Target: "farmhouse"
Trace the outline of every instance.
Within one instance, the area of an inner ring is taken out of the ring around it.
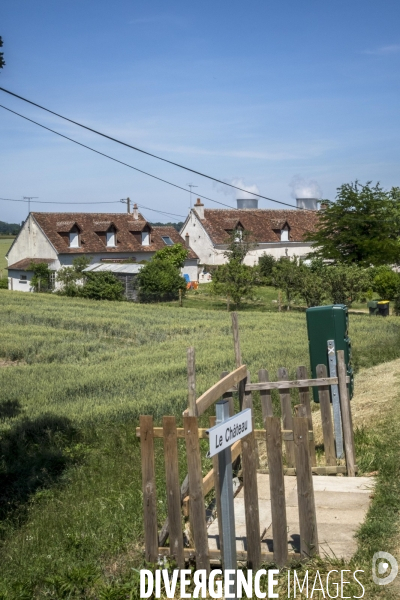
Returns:
[[[245,259],[245,263],[252,266],[258,263],[259,258],[263,253],[271,254],[277,258],[284,256],[304,256],[310,252],[311,244],[303,239],[305,234],[316,229],[318,219],[317,200],[308,198],[306,199],[297,199],[298,210],[286,210],[258,209],[258,203],[257,199],[243,200],[238,200],[238,209],[206,209],[199,198],[189,214],[180,233],[198,256],[202,265],[217,265],[224,264],[227,260],[224,254],[230,234],[234,231],[249,230],[252,234],[252,239],[257,245],[255,249],[250,251]]]
[[[125,262],[140,263],[150,260],[156,251],[175,244],[185,244],[184,240],[172,226],[152,226],[138,211],[135,204],[132,213],[46,213],[34,212],[30,213],[21,230],[7,253],[9,289],[24,291],[32,291],[30,283],[33,273],[29,269],[31,263],[47,263],[53,274],[54,284],[56,288],[56,271],[65,266],[71,266],[74,258],[84,255],[91,259],[91,265],[98,264],[108,265]],[[189,248],[189,253],[181,273],[188,276],[191,281],[198,281],[198,257],[193,250]],[[123,271],[109,268],[120,272],[120,278]]]

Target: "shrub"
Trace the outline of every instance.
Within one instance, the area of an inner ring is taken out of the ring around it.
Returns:
[[[286,296],[287,304],[287,310],[289,310],[290,304],[294,297],[301,287],[301,272],[298,260],[295,256],[293,259],[286,258],[282,258],[277,262],[273,268],[271,278],[272,285],[278,289],[283,290]]]
[[[108,300],[119,301],[123,300],[124,288],[123,284],[110,272],[103,271],[101,272],[90,272],[86,273],[86,279],[84,284],[80,289],[78,294],[82,297],[97,300]]]
[[[381,298],[387,300],[392,300],[400,295],[400,275],[390,269],[382,270],[378,275],[376,275],[373,281],[373,290],[378,293]]]
[[[251,296],[258,276],[258,269],[243,264],[236,260],[230,260],[227,264],[221,265],[215,270],[213,274],[211,292],[217,295],[223,295],[232,300],[238,308],[243,299]]]
[[[80,296],[81,295],[83,280],[84,278],[83,271],[90,263],[90,258],[85,256],[84,256],[74,258],[71,267],[64,267],[59,270],[57,274],[57,282],[61,283],[61,289],[57,292],[60,294],[72,297]]]
[[[325,278],[328,295],[334,304],[345,304],[349,306],[368,292],[371,284],[370,274],[367,269],[362,268],[355,265],[337,265],[327,267]]]
[[[179,299],[179,291],[180,289],[183,297],[186,292],[186,280],[181,276],[180,271],[173,263],[165,260],[158,260],[153,257],[143,268],[138,275],[138,281],[139,291],[138,296],[140,302],[161,302]]]
[[[326,298],[326,284],[322,275],[323,274],[313,270],[309,267],[304,265],[300,265],[300,277],[299,277],[297,290],[298,294],[305,302],[308,307],[318,306],[322,304]]]
[[[277,262],[274,256],[269,254],[263,254],[259,259],[258,266],[261,277],[265,279],[265,282],[268,286],[270,283],[273,269]]]
[[[51,273],[47,263],[36,263],[32,262],[29,267],[29,271],[33,271],[33,275],[31,280],[31,284],[35,292],[47,292],[51,291],[50,277]]]
[[[8,277],[1,277],[0,280],[0,289],[8,289]]]

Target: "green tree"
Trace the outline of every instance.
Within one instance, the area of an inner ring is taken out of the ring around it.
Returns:
[[[2,52],[0,52],[0,69],[2,69],[5,65],[6,64],[3,57],[4,55],[4,53]],[[3,41],[1,35],[0,38],[0,48],[3,47]]]
[[[356,264],[367,267],[371,265],[396,264],[400,262],[400,188],[396,187],[388,191],[383,190],[379,183],[372,187],[369,181],[364,186],[357,181],[355,183],[345,184],[338,188],[336,202],[324,201],[325,208],[319,212],[319,225],[316,231],[308,233],[306,240],[313,242],[314,256],[348,264]]]
[[[138,296],[140,302],[159,302],[175,300],[179,299],[179,290],[181,290],[182,297],[185,295],[187,287],[186,280],[180,275],[180,269],[170,262],[165,260],[159,260],[154,258],[141,269],[138,275],[138,283],[139,291]]]
[[[59,270],[57,274],[57,280],[61,285],[60,294],[74,297],[81,295],[81,291],[85,276],[83,273],[84,269],[89,266],[91,259],[86,256],[80,256],[73,259],[71,267],[64,267]]]
[[[185,248],[180,244],[175,244],[172,246],[168,246],[156,252],[153,257],[151,261],[156,261],[167,262],[173,265],[175,268],[180,269],[184,266],[184,263],[188,255],[189,250]]]
[[[372,286],[374,291],[377,292],[380,297],[385,300],[393,300],[400,295],[400,275],[390,269],[385,269],[375,276],[373,280]]]
[[[301,264],[299,267],[299,275],[295,289],[298,294],[304,301],[308,307],[319,306],[323,304],[326,298],[326,283],[324,279],[324,273],[313,270],[311,267]]]
[[[371,286],[371,277],[369,271],[356,265],[334,265],[326,268],[326,274],[324,278],[328,295],[334,304],[345,304],[349,306],[354,302],[362,298],[367,293]]]
[[[260,275],[264,280],[267,285],[271,285],[271,278],[273,269],[277,261],[273,255],[264,253],[264,254],[260,256],[258,264]]]
[[[287,310],[289,310],[291,303],[299,289],[301,280],[301,276],[298,259],[294,256],[293,259],[287,258],[281,258],[273,268],[271,278],[272,285],[276,288],[281,290],[285,293],[287,304]]]
[[[29,270],[33,272],[33,275],[31,280],[31,284],[35,292],[46,292],[51,291],[50,279],[51,273],[47,263],[36,263],[32,262],[29,267]]]
[[[81,297],[90,299],[99,300],[122,301],[124,294],[124,286],[111,272],[105,271],[99,272],[89,272],[85,274],[85,280],[84,284],[81,288],[79,294]]]

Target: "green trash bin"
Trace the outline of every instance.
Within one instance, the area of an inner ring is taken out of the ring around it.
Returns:
[[[372,315],[377,315],[379,314],[378,305],[379,300],[372,300],[367,303],[367,306],[369,310],[369,314]]]
[[[379,315],[384,317],[389,316],[389,309],[390,305],[389,301],[385,300],[382,300],[377,303]]]

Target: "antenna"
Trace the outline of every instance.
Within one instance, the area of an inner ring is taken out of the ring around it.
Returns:
[[[28,215],[30,212],[30,203],[32,199],[36,199],[40,197],[23,197],[24,200],[28,200]]]
[[[192,207],[192,188],[196,188],[199,186],[192,184],[187,184],[190,189],[190,210]]]

